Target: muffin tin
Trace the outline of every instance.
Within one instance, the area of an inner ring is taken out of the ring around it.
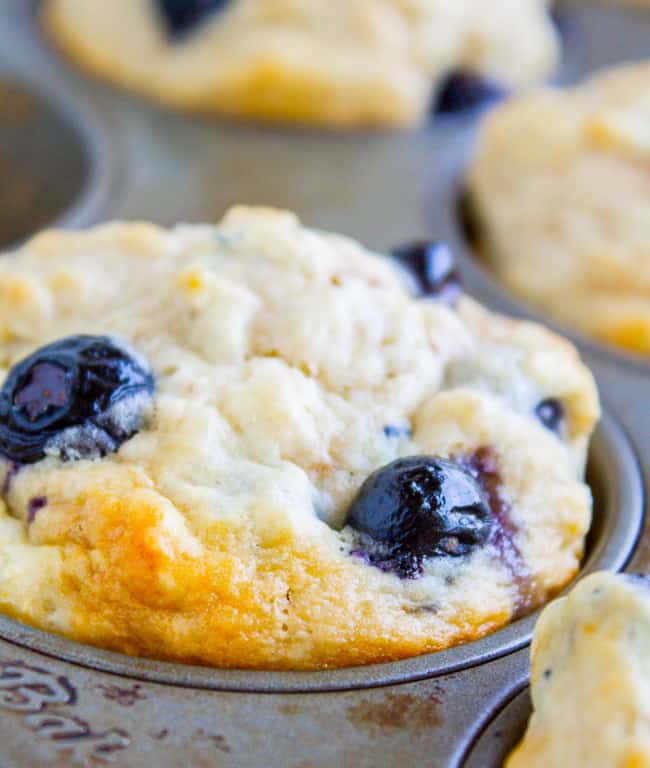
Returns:
[[[252,766],[285,767],[422,765],[494,768],[521,735],[530,708],[527,696],[528,649],[535,617],[527,617],[488,637],[447,651],[388,664],[313,673],[238,672],[192,667],[131,658],[78,645],[0,617],[0,764],[5,768],[45,764],[83,766],[107,763],[118,766]],[[162,222],[216,220],[234,202],[294,208],[307,224],[347,233],[380,250],[421,235],[449,240],[455,245],[467,289],[490,307],[521,315],[531,314],[505,294],[473,259],[458,222],[457,201],[477,116],[443,118],[417,132],[400,134],[351,134],[262,127],[169,113],[83,76],[67,65],[40,39],[34,21],[35,4],[24,0],[0,0],[0,152],[11,158],[11,175],[0,180],[0,196],[12,203],[22,184],[29,192],[18,215],[0,229],[0,248],[49,223],[76,227],[109,218],[144,218]],[[584,569],[650,570],[650,534],[644,522],[644,485],[650,482],[650,409],[646,402],[650,365],[578,338],[583,353],[596,374],[608,409],[592,443],[588,477],[595,497],[595,514]],[[650,53],[650,17],[641,14],[593,10],[567,11],[570,56],[558,77],[569,81],[601,64]],[[12,93],[27,106],[21,118],[4,93]],[[11,126],[20,117],[23,129]]]

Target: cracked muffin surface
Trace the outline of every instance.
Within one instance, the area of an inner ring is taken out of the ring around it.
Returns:
[[[479,73],[512,88],[543,79],[552,71],[558,56],[556,35],[548,16],[546,0],[495,0],[486,15],[479,0],[240,0],[202,2],[182,0],[46,0],[43,17],[46,28],[57,45],[85,67],[109,79],[175,106],[247,118],[340,125],[400,126],[416,123],[427,113],[437,82],[451,71],[467,70]]]
[[[564,598],[558,599],[544,609],[536,626],[532,649],[532,693],[534,709],[525,737],[506,762],[506,768],[550,768],[568,765],[577,768],[642,768],[650,766],[650,702],[647,697],[650,684],[650,581],[648,577],[624,574],[598,573],[585,578]]]
[[[510,291],[572,328],[597,339],[645,355],[650,355],[650,134],[650,64],[639,63],[603,73],[575,88],[565,91],[546,90],[517,99],[495,110],[484,124],[468,182],[470,206],[476,219],[480,253]]]
[[[304,228],[291,213],[239,207],[231,210],[218,226],[180,226],[169,231],[144,223],[111,223],[83,233],[48,231],[0,260],[0,610],[14,617],[85,643],[142,656],[237,668],[309,669],[389,661],[447,647],[485,635],[544,602],[575,575],[592,514],[590,493],[582,478],[589,437],[599,413],[594,381],[571,345],[536,325],[493,315],[466,297],[450,294],[447,268],[439,299],[414,278],[414,251],[390,259],[370,253],[350,239]],[[432,246],[427,256],[449,263],[446,249]]]

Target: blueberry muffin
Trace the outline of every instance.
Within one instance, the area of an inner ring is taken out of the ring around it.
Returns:
[[[349,239],[302,228],[291,213],[237,207],[217,226],[184,226],[168,231],[143,223],[106,225],[85,233],[47,232],[0,260],[0,610],[16,618],[83,642],[138,655],[225,667],[303,669],[353,665],[403,658],[478,638],[543,603],[576,574],[590,520],[591,498],[582,478],[588,440],[599,411],[594,381],[569,344],[539,327],[493,315],[460,294],[449,251],[442,245],[419,243],[396,250],[392,259],[371,254]]]
[[[43,20],[52,39],[82,65],[107,78],[175,106],[249,118],[349,126],[361,125],[382,126],[414,124],[426,114],[436,82],[452,70],[472,70],[512,88],[543,78],[553,69],[557,56],[557,40],[547,14],[548,0],[493,0],[489,14],[483,13],[482,0],[197,0],[46,0]]]
[[[534,710],[525,737],[506,762],[506,768],[648,768],[650,764],[650,622],[650,580],[646,577],[600,573],[587,577],[565,598],[559,599],[544,609],[536,627],[532,650],[532,691]]]
[[[483,127],[476,156],[469,174],[469,204],[481,252],[498,276],[513,293],[583,334],[650,356],[650,128],[650,64],[643,63],[609,71],[569,91],[546,90],[515,100],[492,112]]]

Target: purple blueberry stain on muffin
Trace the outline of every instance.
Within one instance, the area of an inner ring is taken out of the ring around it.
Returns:
[[[33,523],[39,511],[45,508],[48,503],[48,498],[44,496],[30,497],[27,508],[27,521],[28,525]]]
[[[100,457],[115,451],[141,428],[144,411],[151,401],[154,389],[154,379],[146,364],[122,343],[106,336],[70,336],[39,349],[12,368],[0,392],[0,456],[17,465],[37,463],[47,455],[55,455],[64,460]]]
[[[503,496],[503,481],[498,463],[498,458],[493,449],[488,446],[482,446],[469,456],[465,457],[461,460],[462,464],[479,485],[487,498],[492,517],[495,523],[491,531],[490,540],[498,552],[499,558],[507,568],[518,593],[514,615],[523,615],[530,607],[532,591],[530,572],[523,558],[517,543],[518,528],[511,519],[511,505]]]
[[[347,522],[358,536],[358,545],[350,553],[364,563],[395,574],[403,579],[415,579],[423,575],[426,560],[432,558],[462,558],[487,545],[493,546],[500,560],[508,570],[518,594],[514,614],[521,615],[529,608],[531,597],[530,575],[516,541],[518,530],[510,515],[511,508],[502,493],[503,482],[496,454],[490,447],[482,446],[470,455],[447,459],[431,456],[412,456],[396,460],[373,473],[364,483],[349,508]]]
[[[10,493],[13,482],[22,465],[14,461],[10,461],[7,466],[0,494],[1,496],[5,497]]]

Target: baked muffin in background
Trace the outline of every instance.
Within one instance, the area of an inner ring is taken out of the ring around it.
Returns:
[[[591,512],[590,489],[582,482],[587,446],[599,409],[594,381],[570,344],[538,326],[494,315],[460,294],[447,248],[438,244],[412,244],[388,259],[370,253],[350,239],[303,228],[291,213],[235,207],[218,226],[181,226],[167,231],[146,223],[112,223],[83,233],[46,231],[0,262],[0,609],[11,616],[79,641],[136,655],[226,667],[266,669],[313,669],[395,660],[475,639],[544,603],[571,579],[578,569]]]
[[[558,42],[547,12],[548,0],[494,0],[486,14],[481,0],[219,0],[45,0],[42,19],[50,39],[84,67],[111,80],[176,107],[264,120],[312,123],[334,126],[409,126],[425,118],[437,87],[451,71],[467,70],[497,82],[500,87],[514,88],[543,79],[552,72],[558,57]]]
[[[477,232],[480,254],[510,291],[570,327],[594,338],[650,356],[650,131],[650,63],[643,62],[602,73],[580,86],[564,91],[545,89],[511,101],[493,111],[482,126],[478,148],[468,176],[469,205]]]
[[[532,691],[534,710],[525,737],[506,762],[505,768],[625,768],[650,766],[650,578],[623,574],[599,573],[585,578],[564,598],[558,599],[544,609],[536,626],[532,649]]]

